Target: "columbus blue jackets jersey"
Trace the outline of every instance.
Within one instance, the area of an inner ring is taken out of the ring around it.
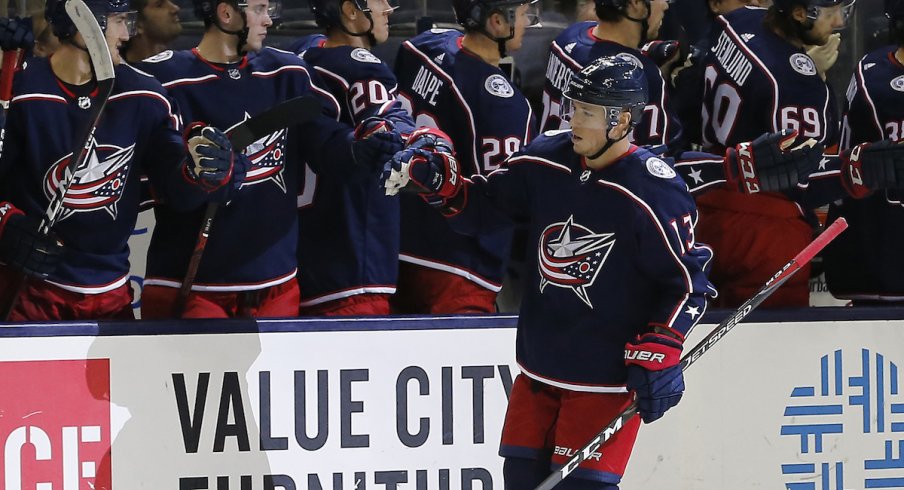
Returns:
[[[220,206],[192,289],[200,291],[230,291],[259,289],[292,280],[296,276],[297,216],[297,187],[305,160],[329,170],[329,158],[343,158],[349,154],[348,136],[350,129],[327,116],[322,116],[313,123],[277,131],[251,144],[244,152],[252,162],[242,187],[228,205]],[[232,64],[215,64],[204,59],[194,50],[162,53],[143,62],[140,68],[156,76],[178,102],[186,121],[200,121],[225,130],[288,99],[313,93],[330,101],[334,117],[339,108],[328,92],[312,85],[310,68],[293,53],[265,48]],[[185,272],[200,227],[203,209],[188,213],[176,212],[166,206],[156,206],[156,224],[149,249],[145,284],[178,287]]]
[[[644,110],[644,115],[632,132],[632,141],[640,145],[671,145],[681,136],[681,126],[671,106],[671,102],[666,91],[666,85],[658,66],[638,50],[595,37],[592,32],[597,22],[582,22],[570,26],[560,33],[551,44],[543,96],[544,111],[541,120],[541,131],[552,130],[569,127],[560,118],[560,108],[562,101],[562,95],[573,73],[579,71],[599,57],[623,54],[634,60],[638,67],[643,69],[648,81],[648,104]]]
[[[622,391],[626,373],[623,354],[625,342],[654,325],[664,325],[687,334],[700,319],[714,290],[707,277],[712,251],[694,241],[697,209],[682,180],[674,171],[669,160],[660,158],[642,148],[633,147],[630,153],[601,170],[586,168],[583,158],[573,152],[570,131],[543,134],[499,170],[466,183],[469,198],[462,212],[448,219],[462,233],[479,233],[511,221],[528,222],[528,246],[534,248],[527,266],[517,333],[517,359],[524,374],[552,385],[580,391]]]
[[[901,253],[901,245],[904,241],[904,209],[900,193],[879,190],[872,196],[860,200],[848,199],[830,208],[829,220],[842,216],[848,220],[849,229],[829,245],[824,255],[827,283],[832,294],[841,298],[860,300],[904,301],[904,257]],[[897,47],[889,46],[866,55],[858,64],[847,92],[847,105],[842,138],[844,146],[851,147],[860,143],[888,139],[897,140],[902,138],[904,127],[904,67],[894,56]]]
[[[385,196],[377,173],[356,176],[317,175],[308,168],[305,174],[299,200],[299,242],[298,246],[299,280],[303,307],[364,293],[393,294],[395,290],[398,268],[399,238],[399,198]],[[299,39],[290,46],[290,50],[299,53],[319,74],[324,85],[341,104],[340,120],[354,127],[369,117],[380,117],[390,121],[397,130],[407,133],[413,129],[413,121],[397,100],[397,81],[390,68],[367,49],[345,46],[329,48],[323,47],[326,37],[318,34]]]
[[[464,175],[490,173],[531,139],[535,131],[533,115],[529,104],[520,91],[507,80],[500,69],[485,62],[461,47],[462,34],[453,30],[430,30],[403,43],[399,50],[395,68],[399,81],[400,99],[412,115],[417,126],[437,127],[447,133],[453,142]],[[402,227],[400,260],[456,274],[493,291],[500,289],[511,240],[511,230],[505,229],[476,237],[461,236],[455,233],[437,212],[416,196],[402,195],[401,199]]]
[[[160,84],[151,77],[123,64],[116,67],[114,87],[95,132],[85,165],[76,171],[54,230],[65,244],[66,252],[61,264],[47,281],[68,290],[88,294],[96,294],[116,289],[127,282],[129,270],[129,239],[137,219],[141,174],[147,173],[159,194],[183,201],[193,195],[203,200],[203,194],[182,179],[181,165],[185,156],[178,113]],[[75,149],[84,143],[75,140],[89,123],[89,108],[98,102],[97,91],[85,96],[78,96],[66,88],[55,76],[47,59],[33,58],[16,77],[13,98],[7,118],[0,162],[0,201],[8,201],[33,217],[43,216],[61,183],[65,169]]]

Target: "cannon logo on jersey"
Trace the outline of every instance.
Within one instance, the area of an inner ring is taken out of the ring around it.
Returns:
[[[351,58],[357,61],[361,62],[378,64],[382,61],[374,55],[368,50],[363,48],[356,48],[350,54]]]
[[[892,89],[900,92],[904,92],[904,75],[892,79],[890,83]]]
[[[277,185],[283,193],[287,192],[284,176],[286,139],[287,139],[286,129],[281,129],[262,138],[249,145],[244,151],[251,163],[242,187],[261,184],[271,181]],[[251,117],[246,113],[245,120]]]
[[[59,220],[61,221],[76,213],[83,213],[105,210],[113,219],[117,218],[117,204],[122,195],[126,185],[135,149],[135,144],[124,148],[113,145],[98,144],[96,140],[92,139],[90,149],[84,164],[76,170],[65,196]],[[71,153],[56,162],[48,169],[44,179],[44,194],[50,200],[57,193],[61,183],[65,178],[69,162],[72,157]]]
[[[513,88],[506,79],[502,75],[494,74],[487,78],[485,85],[486,90],[491,94],[503,98],[511,98],[515,93]]]
[[[790,64],[795,71],[803,75],[808,76],[815,75],[817,72],[815,64],[811,58],[805,54],[801,53],[795,53],[790,58]]]
[[[594,308],[585,289],[593,285],[600,269],[611,251],[615,242],[614,233],[596,234],[581,225],[573,223],[573,215],[565,222],[551,224],[542,232],[539,242],[539,258],[538,265],[541,278],[540,283],[540,292],[544,291],[547,285],[572,289],[579,298],[591,308]]]

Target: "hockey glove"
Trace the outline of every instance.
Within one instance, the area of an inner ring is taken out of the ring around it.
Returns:
[[[32,29],[32,22],[31,18],[12,18],[0,17],[0,49],[7,51],[22,49],[29,51],[33,48],[35,40]]]
[[[44,234],[39,231],[41,220],[26,215],[21,211],[12,207],[7,203],[0,206],[0,261],[29,275],[43,279],[56,270],[64,251],[62,244],[54,233]]]
[[[659,68],[668,67],[677,62],[680,56],[680,45],[679,41],[673,40],[655,40],[649,42],[641,47],[640,51],[654,62]]]
[[[876,189],[904,189],[904,140],[894,142],[887,139],[872,143],[862,143],[847,151],[842,155],[841,176],[843,186],[850,196],[858,199],[870,196]]]
[[[778,133],[763,134],[752,142],[745,142],[727,150],[724,159],[724,171],[728,185],[750,195],[761,192],[786,190],[808,181],[809,175],[817,169],[823,153],[823,146],[810,139],[793,148],[788,149],[797,137],[797,131],[785,129]]]
[[[405,145],[401,135],[395,130],[390,122],[381,118],[371,117],[361,122],[355,130],[352,144],[352,156],[356,165],[370,169],[382,169],[385,163],[389,161],[395,153],[403,149]]]
[[[243,182],[251,163],[244,154],[234,152],[230,141],[224,132],[214,127],[195,123],[186,130],[186,146],[191,158],[191,162],[187,162],[186,169],[190,178],[206,191],[212,193],[226,186],[227,192],[221,193],[223,200],[227,200],[231,197],[232,191],[237,190]]]
[[[679,402],[685,388],[680,362],[680,356],[684,337],[676,331],[659,327],[657,331],[643,334],[628,342],[625,347],[625,360],[628,372],[627,381],[628,388],[635,391],[638,409],[642,419],[646,424],[652,422],[663,416],[665,412]]]
[[[401,190],[420,194],[431,205],[442,206],[458,194],[462,186],[462,179],[459,166],[454,154],[453,146],[447,135],[438,129],[428,128],[421,128],[410,134],[408,146],[393,157],[384,167],[382,178],[387,195],[395,195]]]

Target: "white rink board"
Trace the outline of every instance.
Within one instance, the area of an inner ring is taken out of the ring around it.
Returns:
[[[112,440],[112,489],[156,489],[330,489],[363,489],[502,489],[501,460],[496,453],[506,402],[506,385],[515,374],[513,327],[411,330],[319,331],[173,335],[134,335],[0,338],[0,441],[4,450],[0,475],[21,474],[21,488],[33,489],[35,482],[52,483],[52,490],[66,490],[65,477],[89,489],[95,473],[103,473],[104,463],[86,455],[93,446]],[[771,488],[798,490],[904,488],[904,385],[897,366],[904,365],[904,321],[740,324],[687,372],[688,391],[680,404],[657,423],[643,427],[622,488],[709,490]],[[70,445],[44,417],[78,411],[53,370],[56,360],[102,359],[109,358],[110,422],[83,419],[62,424],[83,426],[81,441]],[[17,452],[12,435],[17,427],[45,428],[53,450],[41,467],[30,448]],[[47,401],[21,415],[9,407],[16,399],[28,397],[31,388]],[[33,375],[9,381],[9,370],[18,361],[43,361]],[[101,442],[86,441],[84,426],[101,426]],[[196,410],[199,382],[208,379],[204,410]],[[825,430],[818,452],[816,435],[781,434]],[[711,326],[701,324],[688,343],[696,342]],[[461,326],[459,320],[435,320],[434,326]],[[317,322],[296,323],[300,329],[318,329]],[[296,389],[296,379],[304,381],[304,397]],[[59,382],[59,390],[38,387]],[[863,430],[865,404],[869,431]],[[19,490],[4,479],[6,490]],[[784,416],[788,406],[799,414]],[[185,392],[181,410],[177,393]],[[248,448],[239,449],[247,435]]]

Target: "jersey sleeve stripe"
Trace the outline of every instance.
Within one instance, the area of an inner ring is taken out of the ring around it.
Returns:
[[[507,162],[509,166],[517,164],[528,163],[534,163],[550,167],[571,174],[572,170],[566,166],[549,160],[537,157],[537,156],[524,155],[510,158]]]
[[[42,100],[56,102],[60,102],[66,104],[67,100],[63,97],[51,94],[45,94],[36,93],[32,94],[25,94],[13,97],[10,103],[15,103],[28,100]]]
[[[175,87],[183,85],[195,84],[218,79],[218,75],[213,74],[209,75],[206,75],[202,77],[190,78],[178,79],[163,83],[162,84],[164,88],[168,88]]]

